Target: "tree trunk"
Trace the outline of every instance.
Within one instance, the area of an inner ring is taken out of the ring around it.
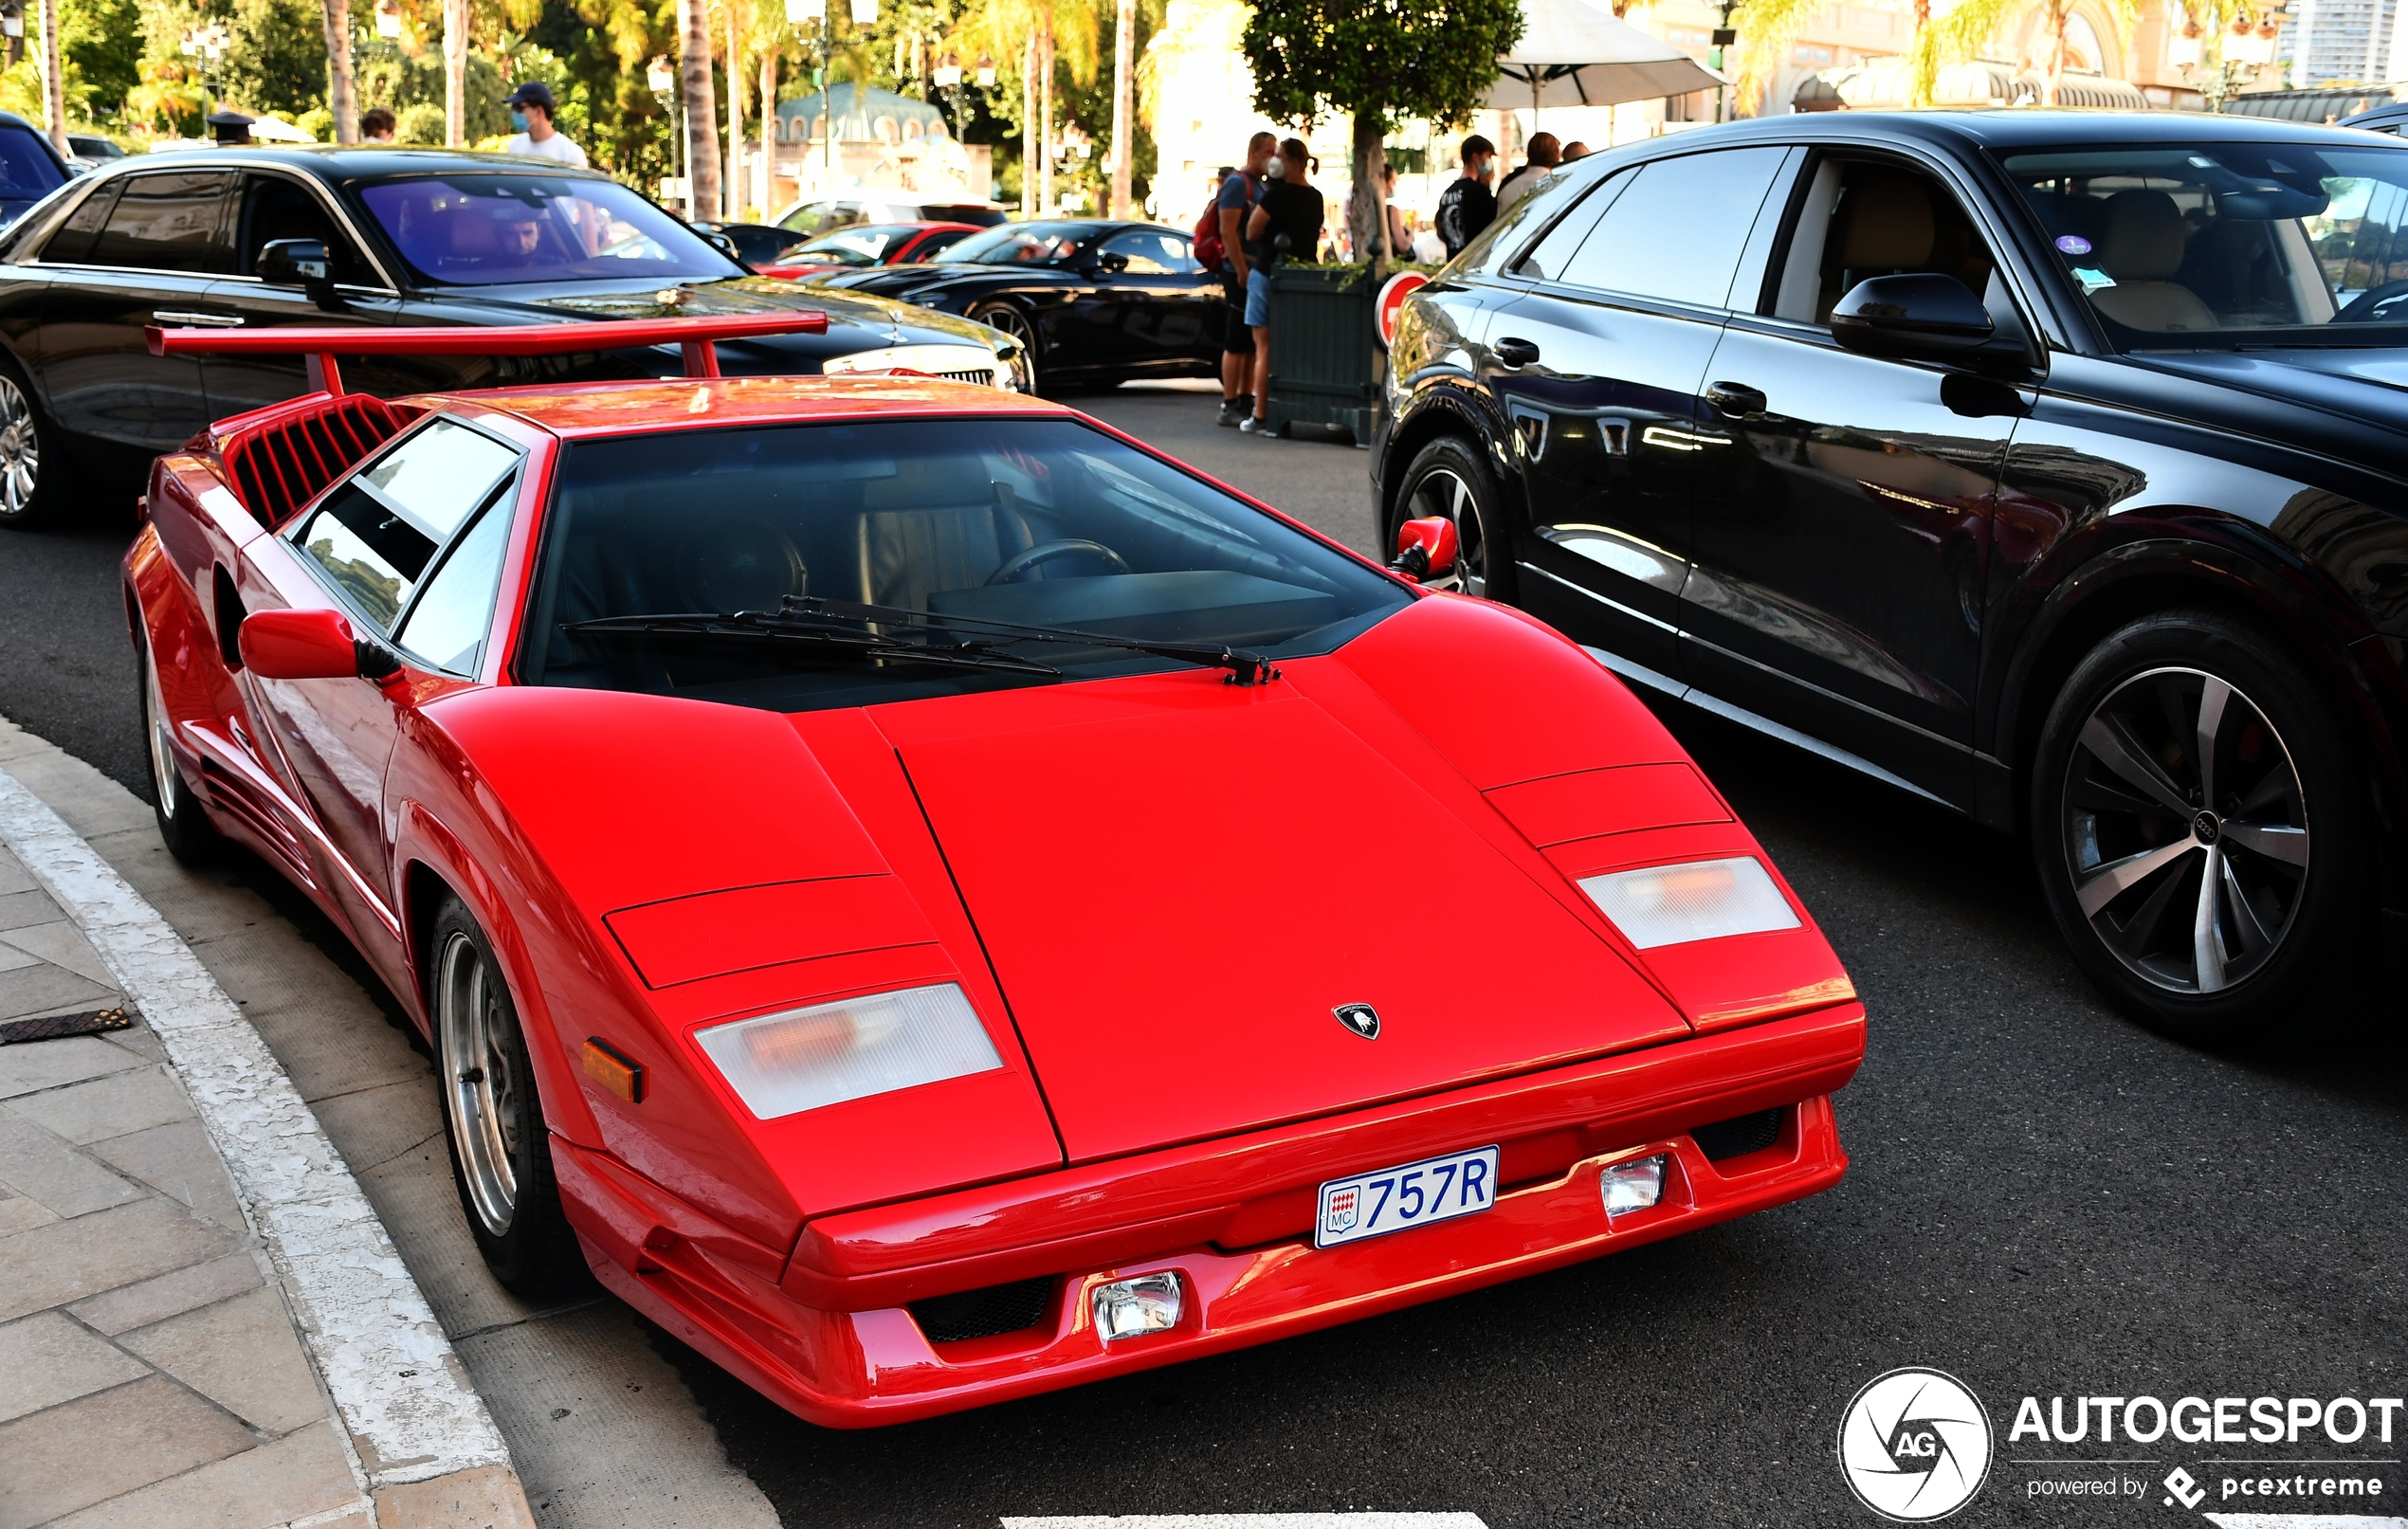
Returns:
[[[1350,243],[1356,259],[1369,261],[1371,279],[1376,282],[1384,279],[1388,257],[1405,258],[1408,252],[1393,252],[1386,249],[1387,217],[1384,191],[1385,173],[1384,124],[1377,113],[1358,112],[1353,118],[1352,155],[1353,189],[1349,225]]]
[[[712,46],[706,0],[679,0],[681,45],[681,81],[685,118],[688,174],[687,217],[699,220],[710,218],[721,205],[717,114],[712,73]]]
[[[1023,122],[1021,211],[1024,217],[1032,216],[1037,206],[1037,185],[1038,166],[1035,70],[1035,41],[1033,34],[1024,42],[1021,77],[1023,91]]]
[[[444,26],[443,56],[445,71],[446,143],[458,148],[465,143],[465,78],[469,26],[468,0],[445,0],[443,10]]]
[[[1053,179],[1053,164],[1055,156],[1052,112],[1054,61],[1051,11],[1049,5],[1040,12],[1037,42],[1039,102],[1040,216],[1051,216],[1057,209]]]
[[[44,48],[44,86],[48,133],[52,144],[63,157],[71,153],[66,135],[66,121],[64,110],[62,49],[58,0],[42,0],[40,13]]]
[[[775,164],[776,98],[778,64],[777,49],[773,46],[761,48],[758,82],[762,131],[758,146],[759,162],[757,173],[757,200],[765,219],[775,212],[773,202]]]
[[[349,0],[324,0],[322,10],[328,52],[328,107],[335,119],[336,141],[339,144],[355,144],[358,139],[356,95],[349,23]]]
[[[1135,127],[1133,109],[1136,0],[1119,0],[1117,10],[1112,137],[1113,156],[1109,215],[1115,219],[1127,219],[1131,214]]]
[[[726,172],[723,180],[724,208],[721,215],[727,222],[742,221],[745,197],[743,121],[746,112],[746,89],[742,69],[738,8],[732,1],[726,6],[726,50],[724,58],[728,92]]]
[[[2071,12],[2071,0],[2055,0],[2050,10],[2053,43],[2046,82],[2046,105],[2053,107],[2057,104],[2061,79],[2065,64],[2067,27]]]

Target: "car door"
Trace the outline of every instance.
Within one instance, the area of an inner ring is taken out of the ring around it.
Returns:
[[[231,221],[235,271],[210,286],[207,304],[254,329],[304,324],[316,327],[373,327],[392,324],[400,304],[395,290],[316,187],[299,176],[255,170],[243,175]],[[204,357],[202,373],[211,416],[222,419],[310,391],[302,356],[241,355]],[[286,239],[317,240],[326,245],[333,263],[331,290],[313,293],[301,286],[268,282],[258,274],[259,255],[269,243]],[[346,385],[387,395],[412,391],[412,376],[368,358],[343,361]]]
[[[1491,322],[1487,349],[1496,361],[1490,387],[1511,425],[1530,518],[1515,537],[1522,603],[1577,638],[1661,678],[1678,676],[1677,607],[1688,566],[1691,512],[1728,452],[1728,439],[1700,419],[1699,388],[1720,336],[1731,289],[1750,253],[1759,212],[1794,154],[1784,146],[1753,146],[1656,159],[1608,177],[1557,222],[1511,272],[1531,284]]]
[[[1929,168],[1892,156],[1838,152],[1818,155],[1791,202],[1778,272],[1724,332],[1709,367],[1705,397],[1725,445],[1693,526],[1693,565],[1681,606],[1687,680],[1700,690],[1870,760],[1951,804],[1968,800],[1984,573],[1998,478],[2023,394],[1992,370],[1852,354],[1833,340],[1827,316],[1842,293],[1868,277],[1918,271],[1956,277],[1987,301],[2002,332],[2021,330],[1991,252],[1998,246],[1949,184]]]
[[[227,170],[144,170],[101,188],[48,240],[41,260],[56,270],[42,310],[38,353],[46,399],[54,418],[83,454],[114,480],[130,481],[155,456],[181,444],[210,419],[200,363],[191,358],[152,356],[144,336],[145,326],[233,326],[242,320],[210,301],[211,285],[232,268],[227,212],[235,175]]]
[[[1189,236],[1170,229],[1131,228],[1113,235],[1102,245],[1098,257],[1115,257],[1125,264],[1100,272],[1099,286],[1108,289],[1119,307],[1120,348],[1131,365],[1145,369],[1167,368],[1205,355],[1218,345],[1207,338],[1207,325],[1221,292],[1217,276],[1208,277],[1193,254]]]
[[[380,905],[364,908],[373,922],[390,923],[394,916],[383,781],[408,710],[475,676],[485,633],[476,612],[490,612],[512,501],[507,491],[522,458],[517,446],[450,416],[438,415],[410,432],[324,496],[311,511],[279,535],[258,538],[246,549],[241,598],[246,610],[288,607],[340,609],[359,637],[392,648],[400,665],[386,679],[267,680],[246,672],[246,697],[290,790],[310,811],[340,864],[328,866],[331,883],[353,904],[372,898]]]

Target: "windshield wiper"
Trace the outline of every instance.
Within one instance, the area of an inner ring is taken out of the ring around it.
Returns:
[[[979,642],[950,644],[908,641],[873,632],[794,622],[757,612],[728,613],[669,613],[599,618],[565,625],[565,632],[600,637],[688,636],[805,646],[837,654],[961,668],[1027,674],[1052,679],[1062,678],[1062,670],[1035,661],[995,651]]]
[[[946,646],[951,650],[987,653],[998,643],[1042,642],[1114,648],[1178,660],[1230,671],[1224,683],[1250,686],[1280,678],[1280,671],[1264,656],[1224,645],[1191,644],[1126,638],[1063,628],[1023,625],[996,620],[828,599],[820,596],[785,596],[775,616],[747,611],[737,618],[780,630],[845,632],[850,629],[819,625],[830,621],[905,627],[921,630],[966,630],[978,635],[969,642]]]

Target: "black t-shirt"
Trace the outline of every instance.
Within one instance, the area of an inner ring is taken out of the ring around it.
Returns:
[[[1490,225],[1497,216],[1497,197],[1482,183],[1468,176],[1453,182],[1442,195],[1436,216],[1436,228],[1449,258],[1453,257]]]
[[[1315,260],[1326,209],[1322,191],[1311,186],[1276,180],[1266,182],[1260,204],[1268,215],[1262,239],[1248,244],[1249,259],[1266,264],[1275,264],[1275,239],[1281,232],[1289,235],[1290,247],[1282,258],[1302,264]]]

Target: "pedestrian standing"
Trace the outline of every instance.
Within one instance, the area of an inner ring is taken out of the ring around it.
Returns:
[[[1246,317],[1250,265],[1245,246],[1245,224],[1259,200],[1268,164],[1276,155],[1276,136],[1264,130],[1250,139],[1245,166],[1223,179],[1213,204],[1222,253],[1220,268],[1226,305],[1222,374],[1224,396],[1218,423],[1226,427],[1239,427],[1251,416],[1254,400],[1250,386],[1254,347]]]
[[[359,124],[362,142],[370,144],[391,144],[395,140],[396,117],[390,109],[379,106],[371,109],[360,116]]]
[[[1497,202],[1488,183],[1494,172],[1496,148],[1485,136],[1474,134],[1463,140],[1461,151],[1462,175],[1442,193],[1436,215],[1436,229],[1448,259],[1451,260],[1496,219]]]
[[[1528,143],[1526,162],[1500,183],[1497,194],[1497,212],[1502,216],[1533,190],[1541,179],[1562,161],[1556,135],[1541,132],[1533,135]]]
[[[1585,157],[1592,152],[1583,140],[1576,140],[1564,147],[1561,157],[1564,164],[1569,164]]]
[[[539,81],[521,83],[507,100],[518,133],[508,142],[504,152],[514,155],[541,157],[581,168],[588,166],[587,155],[579,146],[555,129],[556,106],[551,90]]]
[[[1413,233],[1403,209],[1396,205],[1395,192],[1397,173],[1393,164],[1384,164],[1382,170],[1383,198],[1386,225],[1385,248],[1379,252],[1385,259],[1412,259]],[[1354,201],[1356,192],[1350,190],[1345,209],[1345,228],[1350,236],[1354,226]],[[1354,259],[1368,260],[1370,255],[1357,251]]]
[[[1283,259],[1308,261],[1315,256],[1325,214],[1323,194],[1309,183],[1310,157],[1304,142],[1291,137],[1281,144],[1279,157],[1267,165],[1268,179],[1261,197],[1248,223],[1249,249],[1255,262],[1250,271],[1246,318],[1254,342],[1252,415],[1238,427],[1246,433],[1268,434],[1270,273]]]

